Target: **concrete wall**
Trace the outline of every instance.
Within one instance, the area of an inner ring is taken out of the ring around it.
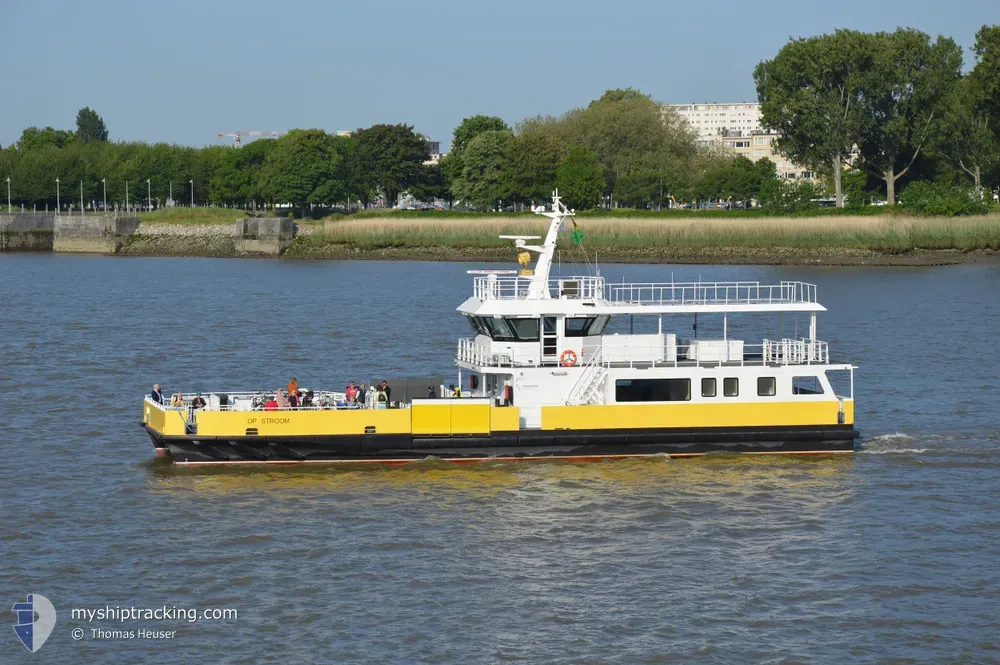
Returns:
[[[132,233],[138,228],[139,220],[135,217],[117,217],[110,215],[98,215],[84,216],[63,215],[55,217],[52,250],[58,252],[71,252],[112,254],[116,253]]]
[[[294,241],[295,225],[292,219],[288,218],[252,218],[236,220],[237,232],[235,251],[241,254],[252,254],[270,256],[278,256],[286,250]]]
[[[0,215],[0,252],[37,251],[51,251],[53,247],[53,234],[55,213],[25,213],[21,214]]]

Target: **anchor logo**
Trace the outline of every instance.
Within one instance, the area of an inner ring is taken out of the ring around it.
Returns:
[[[15,603],[12,609],[18,619],[13,628],[19,639],[26,648],[33,653],[37,652],[43,645],[50,635],[56,623],[56,611],[51,602],[45,597],[39,594],[28,594],[25,602]]]

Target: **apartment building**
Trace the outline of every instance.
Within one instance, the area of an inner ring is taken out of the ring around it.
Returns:
[[[719,145],[732,152],[742,155],[755,162],[766,157],[775,163],[779,177],[813,179],[813,172],[795,164],[776,151],[775,143],[781,134],[766,131],[760,124],[760,108],[758,103],[740,102],[720,104],[681,104],[667,105],[686,121],[696,135],[696,142],[702,146]]]

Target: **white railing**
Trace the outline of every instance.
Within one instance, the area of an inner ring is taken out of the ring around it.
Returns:
[[[829,362],[829,343],[817,340],[784,338],[780,340],[763,340],[763,356],[766,362],[786,365],[809,364],[817,363],[821,364]]]
[[[655,340],[655,336],[639,335],[626,346],[605,345],[584,347],[581,358],[585,371],[593,365],[608,367],[693,367],[829,364],[830,359],[828,342],[802,339],[763,340],[762,344],[746,344],[739,340],[671,340],[667,335],[660,341]],[[459,339],[457,360],[478,367],[534,367],[540,365],[537,353],[519,355],[508,350],[495,352],[487,345],[477,344],[474,339]]]
[[[495,275],[474,276],[474,292],[473,297],[483,300],[523,299],[527,297],[533,277],[527,276],[506,277]],[[574,276],[548,279],[548,288],[550,296],[554,298],[591,299],[603,298],[605,289],[603,278],[594,276]]]
[[[817,303],[816,285],[794,281],[785,281],[778,284],[762,284],[758,282],[628,283],[607,284],[605,299],[613,304],[668,305],[739,304],[776,304]]]
[[[594,392],[599,388],[606,375],[606,369],[602,360],[602,347],[597,346],[590,350],[590,358],[583,367],[581,374],[571,390],[566,401],[566,405],[585,404],[590,403]],[[589,349],[584,349],[585,354]]]
[[[178,406],[172,404],[172,395],[165,394],[163,404],[153,401],[148,393],[145,397],[145,403],[164,411],[181,411],[190,417],[197,411],[264,411],[266,403],[276,395],[273,391],[239,392],[216,391],[208,392],[202,391],[201,396],[207,404],[195,410],[192,406],[196,393],[182,393],[182,403]],[[280,407],[279,411],[312,411],[342,409],[375,409],[377,403],[374,398],[374,394],[366,394],[366,399],[364,403],[347,404],[345,392],[329,391],[315,391],[312,406]],[[226,395],[226,404],[222,404],[220,399],[222,395]],[[400,407],[404,406],[401,402]]]

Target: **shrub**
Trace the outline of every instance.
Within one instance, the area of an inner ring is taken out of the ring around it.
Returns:
[[[920,215],[951,216],[983,214],[989,212],[989,205],[980,194],[971,189],[955,185],[939,182],[917,181],[909,184],[900,195],[900,205],[909,212]]]

